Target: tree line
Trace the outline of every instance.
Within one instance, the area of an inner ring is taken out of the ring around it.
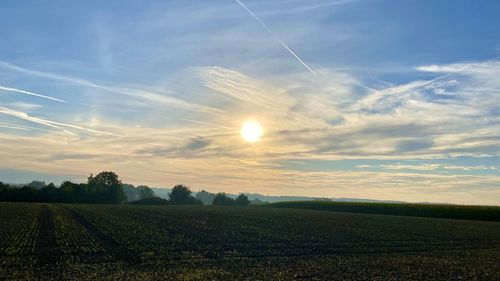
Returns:
[[[245,194],[239,194],[236,198],[232,198],[228,195],[224,193],[212,193],[202,190],[196,194],[196,198],[204,203],[208,205],[212,204],[213,205],[246,206],[252,203],[253,204],[257,203],[258,204],[263,202],[258,199],[251,202]]]
[[[95,176],[91,174],[86,183],[74,183],[70,181],[64,181],[58,188],[52,183],[46,185],[42,182],[35,181],[27,185],[20,187],[4,184],[0,182],[0,201],[25,202],[49,202],[72,203],[120,203],[126,200],[126,195],[123,189],[123,185],[116,174],[112,172],[102,172]]]
[[[201,205],[205,204],[239,206],[246,206],[251,203],[246,195],[241,194],[236,198],[232,198],[224,193],[220,193],[216,194],[205,191],[198,192],[195,198],[188,186],[180,185],[175,185],[169,194],[169,199],[164,199],[156,196],[153,190],[146,186],[140,186],[136,187],[122,183],[115,172],[105,171],[94,176],[91,174],[88,178],[86,183],[74,183],[70,181],[65,181],[58,187],[51,183],[47,185],[43,182],[35,181],[21,187],[7,184],[0,182],[0,201],[21,202],[42,202],[65,203],[84,203],[117,204],[122,203],[127,201],[127,197],[134,199],[130,204],[147,205]]]
[[[215,194],[204,191],[199,192],[193,197],[192,192],[187,186],[181,185],[175,185],[169,195],[169,200],[154,196],[131,202],[129,204],[146,205],[208,205],[243,206],[247,206],[251,203],[247,196],[241,193],[237,198],[233,199],[224,193],[219,193]]]

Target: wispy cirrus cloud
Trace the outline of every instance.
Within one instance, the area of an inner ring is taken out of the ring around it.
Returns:
[[[39,131],[49,133],[53,133],[54,131],[41,128],[39,128],[31,126],[21,125],[17,124],[0,122],[0,127],[4,128],[21,130],[24,131]]]
[[[43,107],[42,105],[38,104],[23,102],[12,102],[14,103],[10,103],[9,105],[15,108],[22,110],[28,110],[38,109]]]
[[[113,133],[95,130],[79,126],[72,124],[65,123],[52,121],[44,119],[31,116],[29,114],[19,111],[3,107],[0,106],[0,114],[12,116],[34,123],[61,130],[71,135],[76,135],[76,134],[64,128],[75,129],[96,134],[115,135]]]
[[[65,101],[60,99],[44,95],[39,94],[32,92],[18,89],[9,87],[5,87],[0,85],[0,91],[15,92],[38,97],[51,100],[65,103]]]
[[[47,72],[29,69],[7,62],[0,60],[0,67],[2,67],[30,75],[51,79],[64,82],[83,87],[85,87],[113,93],[119,95],[124,95],[143,100],[145,100],[152,103],[152,105],[159,104],[190,109],[209,114],[221,114],[217,109],[184,101],[184,100],[166,95],[158,94],[143,88],[135,88],[119,86],[109,86],[100,84],[84,79],[78,78]]]
[[[396,163],[396,164],[369,165],[358,165],[357,167],[362,169],[371,168],[379,168],[389,170],[405,170],[428,171],[434,171],[439,169],[448,170],[454,170],[471,171],[484,170],[493,171],[499,169],[495,166],[486,166],[482,165],[472,166],[464,166],[441,164],[411,164],[413,165]]]
[[[443,65],[433,64],[414,67],[419,71],[437,73],[453,73],[469,75],[490,75],[499,72],[500,65],[500,61],[496,59],[482,62],[456,63]]]

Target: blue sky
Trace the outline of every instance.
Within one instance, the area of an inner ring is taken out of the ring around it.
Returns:
[[[0,11],[0,181],[25,182],[35,178],[59,182],[63,179],[84,180],[87,175],[102,170],[115,170],[126,182],[167,187],[179,183],[215,191],[384,199],[500,205],[500,19],[500,3],[496,1],[282,0],[271,1],[253,0],[241,1],[270,29],[270,33],[236,1],[55,1],[3,1]],[[257,120],[265,130],[261,141],[251,144],[241,138],[239,131],[246,120]],[[284,47],[288,47],[317,74],[313,74]]]

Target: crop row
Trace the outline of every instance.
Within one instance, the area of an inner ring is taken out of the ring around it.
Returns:
[[[29,205],[21,208],[15,203],[2,203],[0,209],[0,236],[0,254],[5,255],[26,254],[35,252],[34,251],[39,222],[40,209],[38,205]]]
[[[5,278],[12,279],[32,279],[35,273],[35,264],[36,260],[35,256],[37,239],[40,221],[40,206],[35,204],[28,205],[16,203],[0,203],[0,280]]]
[[[79,262],[85,260],[101,258],[106,255],[103,247],[101,243],[85,229],[85,227],[77,221],[69,210],[63,206],[53,204],[51,207],[54,221],[55,231],[54,231],[59,249],[66,263],[73,262]]]
[[[402,217],[286,209],[191,206],[154,206],[58,204],[2,204],[0,206],[0,234],[2,249],[0,256],[0,279],[33,279],[36,274],[56,279],[79,280],[164,280],[169,279],[192,280],[216,280],[261,279],[284,280],[301,279],[312,280],[325,278],[332,279],[449,279],[459,276],[464,279],[489,279],[500,277],[496,266],[500,261],[500,223],[490,222]]]
[[[413,252],[470,249],[500,245],[500,229],[497,224],[485,222],[464,222],[383,216],[371,216],[351,214],[337,214],[325,212],[255,208],[205,207],[153,207],[131,206],[114,207],[110,206],[92,207],[78,205],[75,209],[85,216],[104,232],[115,238],[122,245],[141,255],[143,259],[183,259],[232,257],[295,256],[307,255],[403,252]]]

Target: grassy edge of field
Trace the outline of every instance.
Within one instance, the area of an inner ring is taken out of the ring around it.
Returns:
[[[500,221],[500,206],[480,206],[464,205],[442,204],[406,203],[378,203],[356,202],[342,202],[320,201],[287,201],[283,202],[278,202],[261,205],[263,207],[299,209],[340,212],[359,213],[388,215],[420,217],[458,219],[469,220],[492,221]]]

